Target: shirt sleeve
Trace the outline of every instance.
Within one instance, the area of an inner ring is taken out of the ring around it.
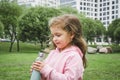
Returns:
[[[82,59],[79,55],[73,54],[75,55],[72,55],[67,58],[65,66],[63,70],[63,73],[60,73],[58,72],[54,69],[48,65],[45,65],[41,71],[40,71],[44,76],[45,77],[50,79],[48,80],[82,80],[83,71],[84,71],[82,60]]]

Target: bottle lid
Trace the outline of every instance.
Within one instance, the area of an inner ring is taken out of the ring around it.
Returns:
[[[39,52],[39,55],[37,56],[42,57],[44,56],[44,53],[43,52]]]

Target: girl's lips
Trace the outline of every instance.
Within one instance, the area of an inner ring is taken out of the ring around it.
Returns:
[[[57,42],[55,44],[57,45],[61,43]]]

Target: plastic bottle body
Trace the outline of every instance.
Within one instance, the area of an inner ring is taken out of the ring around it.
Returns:
[[[29,80],[41,80],[40,72],[35,70],[32,71],[31,79]]]
[[[33,70],[32,73],[30,80],[41,80],[41,76],[39,71]],[[35,61],[42,61],[44,56],[43,54],[45,53],[39,53],[39,57],[37,57]]]

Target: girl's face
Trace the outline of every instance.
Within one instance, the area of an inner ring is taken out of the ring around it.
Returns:
[[[73,36],[74,35],[70,34],[64,30],[59,27],[53,26],[50,28],[51,33],[53,38],[52,39],[57,48],[59,48],[60,52],[61,51],[70,46],[72,44],[70,44],[73,38]]]

